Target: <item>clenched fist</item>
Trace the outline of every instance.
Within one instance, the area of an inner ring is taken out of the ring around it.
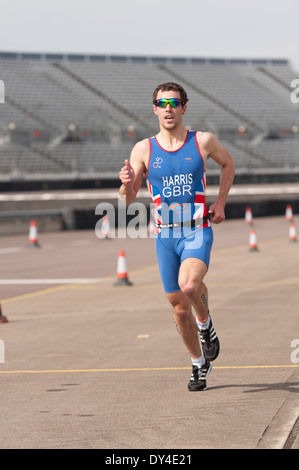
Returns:
[[[135,177],[135,172],[133,168],[128,160],[125,160],[125,166],[121,168],[120,172],[119,173],[119,177],[123,185],[127,187],[128,188],[133,187],[133,185]]]

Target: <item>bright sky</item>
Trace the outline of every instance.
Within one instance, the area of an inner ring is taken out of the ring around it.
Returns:
[[[174,56],[226,58],[288,58],[299,75],[299,35],[298,31],[299,5],[298,0],[174,0],[81,0],[1,0],[0,51],[29,52],[49,52],[162,56]]]

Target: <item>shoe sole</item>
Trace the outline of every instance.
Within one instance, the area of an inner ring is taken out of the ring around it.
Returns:
[[[188,386],[188,390],[191,391],[203,391],[208,390],[206,389],[208,388],[206,384],[205,388],[197,388],[199,389],[193,388],[194,389],[190,388],[189,387],[189,383]],[[208,371],[206,375],[207,377],[209,374],[212,370],[212,365],[211,363]]]

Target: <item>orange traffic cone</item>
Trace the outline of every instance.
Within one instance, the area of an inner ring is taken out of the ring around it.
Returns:
[[[252,211],[250,207],[247,207],[245,213],[245,222],[248,224],[252,224],[253,220],[252,213]]]
[[[292,221],[292,223],[290,223],[289,232],[289,238],[290,242],[297,242],[296,229],[295,225]]]
[[[106,214],[102,219],[101,230],[101,238],[108,239],[109,239],[110,231],[110,223],[109,218]]]
[[[7,317],[5,317],[2,313],[1,302],[0,304],[0,323],[4,323],[8,322]]]
[[[249,241],[249,247],[250,251],[258,251],[257,238],[256,233],[254,229],[253,228],[250,232]]]
[[[29,237],[29,246],[32,247],[38,247],[40,246],[38,242],[38,236],[37,225],[35,220],[32,220],[30,224]]]
[[[286,211],[285,216],[286,220],[291,221],[293,220],[293,212],[292,207],[290,204],[286,206]]]
[[[125,254],[123,250],[120,250],[117,263],[117,279],[114,285],[117,286],[127,285],[128,286],[132,285],[132,284],[128,279],[127,266]]]

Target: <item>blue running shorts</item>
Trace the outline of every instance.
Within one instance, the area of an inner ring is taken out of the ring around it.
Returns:
[[[188,258],[196,258],[202,260],[209,267],[211,249],[213,242],[213,232],[211,226],[202,228],[190,227],[183,227],[167,229],[161,229],[160,233],[156,235],[156,251],[159,269],[164,291],[170,293],[180,290],[178,282],[178,276],[181,263]]]

